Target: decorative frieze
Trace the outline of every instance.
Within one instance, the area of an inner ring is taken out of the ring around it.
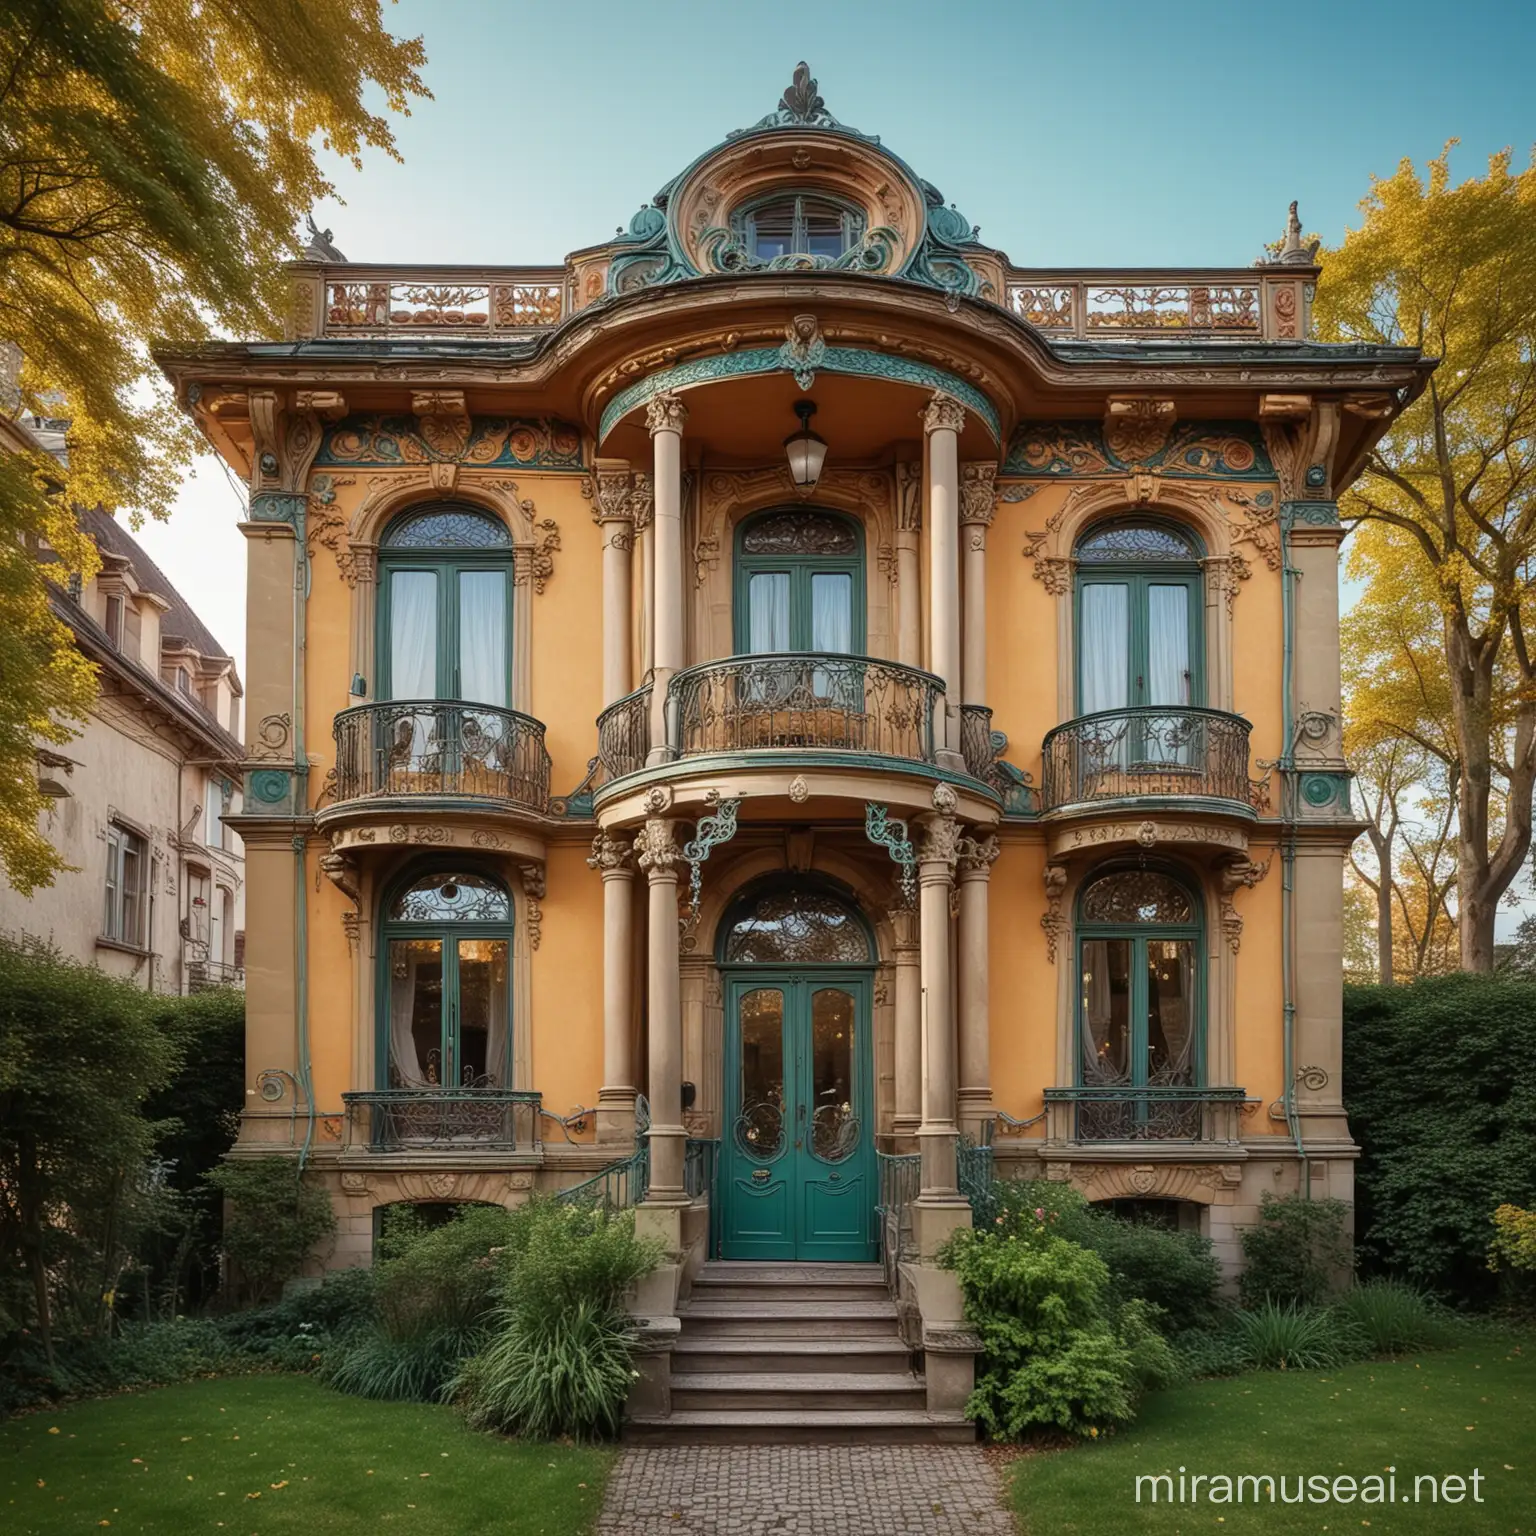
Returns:
[[[1126,408],[1119,416],[1111,414],[1112,434],[1096,421],[1021,423],[1011,438],[1001,473],[1022,478],[1115,477],[1140,469],[1155,469],[1166,476],[1180,478],[1231,478],[1271,480],[1276,472],[1254,423],[1239,421],[1217,422],[1196,421],[1176,427],[1158,412],[1171,403],[1144,397],[1111,397]]]
[[[375,468],[451,463],[482,468],[514,467],[577,471],[583,470],[580,428],[554,418],[529,419],[481,416],[446,409],[416,415],[354,415],[326,426],[315,465]],[[455,403],[452,391],[418,392],[412,400],[426,407],[462,405],[462,392]]]

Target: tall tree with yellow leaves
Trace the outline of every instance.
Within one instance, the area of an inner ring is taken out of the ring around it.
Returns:
[[[22,356],[19,387],[2,408],[70,419],[67,463],[13,454],[0,471],[0,863],[22,890],[49,882],[62,864],[38,831],[33,742],[54,738],[89,705],[90,679],[48,607],[38,548],[50,547],[63,562],[53,570],[88,569],[94,552],[74,527],[72,504],[165,516],[195,439],[148,363],[150,343],[192,344],[220,330],[277,333],[282,261],[293,256],[297,216],[333,191],[318,159],[322,149],[357,162],[369,147],[396,156],[389,120],[364,106],[365,92],[377,88],[391,113],[423,95],[423,43],[391,36],[373,0],[0,0],[0,336]]]
[[[1491,158],[1487,176],[1452,185],[1448,145],[1423,179],[1407,160],[1363,200],[1363,224],[1324,256],[1315,320],[1322,339],[1414,345],[1443,360],[1423,395],[1405,410],[1373,452],[1357,485],[1341,500],[1341,515],[1358,528],[1354,567],[1385,610],[1393,600],[1411,604],[1438,634],[1433,661],[1444,703],[1430,716],[1455,762],[1455,859],[1461,968],[1492,971],[1495,914],[1529,855],[1536,776],[1536,319],[1536,163],[1515,175],[1508,151]],[[1355,692],[1348,707],[1358,720],[1362,701]]]

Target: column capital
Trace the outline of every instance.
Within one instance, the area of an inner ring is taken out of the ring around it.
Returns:
[[[652,476],[645,472],[638,472],[634,475],[630,496],[630,509],[636,531],[643,531],[651,525],[654,509],[654,492]]]
[[[941,391],[936,391],[928,404],[920,413],[926,435],[942,430],[958,432],[963,429],[965,422],[965,409],[957,399]]]
[[[634,840],[623,835],[600,832],[593,839],[591,852],[586,861],[589,867],[600,872],[603,878],[633,878],[633,864]]]
[[[648,429],[652,437],[662,432],[681,434],[688,414],[686,407],[677,395],[669,392],[656,395],[646,407]]]
[[[963,834],[957,841],[958,874],[961,881],[978,879],[984,881],[989,879],[991,866],[1000,856],[1000,845],[995,833],[978,838]]]
[[[628,462],[622,460],[598,459],[589,483],[590,493],[593,504],[593,518],[599,525],[612,522],[628,523],[634,521],[632,478]]]
[[[919,823],[923,835],[921,845],[917,852],[919,883],[925,885],[936,883],[948,884],[952,878],[959,854],[959,825],[952,814],[940,812],[922,818]]]
[[[663,817],[646,820],[635,841],[640,868],[646,871],[651,882],[677,881],[676,866],[682,862],[682,855],[674,835],[674,822]]]
[[[960,520],[962,524],[990,526],[995,516],[997,464],[991,461],[970,461],[961,465],[961,503]]]

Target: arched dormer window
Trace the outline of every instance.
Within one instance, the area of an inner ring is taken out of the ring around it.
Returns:
[[[1165,521],[1121,518],[1092,525],[1076,544],[1076,641],[1078,715],[1147,707],[1200,706],[1204,701],[1201,631],[1203,596],[1200,546],[1188,531]]]
[[[735,216],[738,235],[749,254],[760,262],[774,262],[799,257],[833,261],[854,247],[863,236],[864,216],[854,206],[824,194],[803,192],[788,194],[776,194],[748,205]]]
[[[384,532],[379,553],[381,594],[377,654],[378,698],[400,700],[457,700],[505,708],[510,704],[511,653],[512,539],[502,521],[471,505],[447,502],[409,509],[391,522]]]
[[[1204,963],[1200,906],[1194,893],[1175,876],[1158,870],[1128,869],[1103,874],[1085,884],[1078,901],[1078,1083],[1086,1089],[1126,1089],[1123,1097],[1107,1093],[1079,1104],[1078,1133],[1081,1139],[1133,1139],[1197,1134],[1200,1108],[1159,1091],[1199,1086],[1204,1072],[1203,1017]]]
[[[397,890],[385,909],[381,932],[384,974],[380,1000],[380,1087],[390,1089],[454,1089],[503,1088],[511,1086],[509,972],[513,904],[505,887],[487,875],[469,871],[441,871],[415,877]]]

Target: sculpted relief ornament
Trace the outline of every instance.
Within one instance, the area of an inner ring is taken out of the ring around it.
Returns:
[[[1047,907],[1040,920],[1040,924],[1046,936],[1048,961],[1055,964],[1058,943],[1065,926],[1063,911],[1063,900],[1067,889],[1068,873],[1066,867],[1060,864],[1047,864],[1044,870],[1044,879]]]
[[[1267,875],[1273,855],[1259,864],[1243,856],[1230,860],[1219,872],[1220,899],[1219,904],[1221,920],[1225,936],[1234,955],[1238,953],[1244,924],[1241,916],[1237,913],[1233,899],[1237,890],[1255,887]]]

